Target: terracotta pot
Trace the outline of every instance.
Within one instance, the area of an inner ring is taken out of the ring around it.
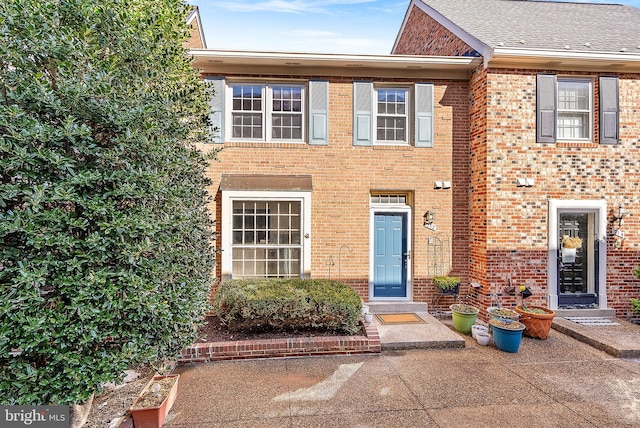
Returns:
[[[547,337],[556,313],[552,310],[544,307],[527,305],[527,307],[543,310],[546,314],[535,314],[523,310],[521,305],[519,305],[514,308],[520,315],[519,321],[525,325],[525,329],[524,334],[530,337],[545,340]]]
[[[157,375],[150,380],[133,404],[129,411],[133,419],[135,428],[160,428],[163,424],[169,412],[175,401],[177,394],[177,390],[179,375],[169,375],[165,376]],[[140,401],[145,393],[150,390],[153,384],[165,378],[171,378],[175,379],[173,385],[165,398],[160,405],[154,407],[136,408],[136,404]]]

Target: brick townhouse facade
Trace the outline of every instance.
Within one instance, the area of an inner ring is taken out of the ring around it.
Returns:
[[[211,101],[213,121],[219,131],[215,142],[202,149],[224,148],[209,169],[214,197],[211,207],[218,229],[218,277],[293,276],[341,279],[354,287],[365,301],[418,301],[445,308],[453,298],[439,295],[431,279],[437,275],[455,275],[462,278],[461,294],[470,295],[475,303],[485,309],[499,293],[502,305],[514,305],[519,297],[510,287],[524,284],[534,293],[528,302],[553,308],[614,309],[617,317],[632,317],[629,299],[639,294],[640,283],[632,272],[640,263],[640,212],[638,208],[640,89],[640,40],[632,42],[640,25],[640,10],[626,6],[492,0],[412,0],[390,56],[237,52],[194,49],[195,63],[217,92]],[[616,40],[600,35],[603,15],[610,15],[621,29]],[[579,31],[569,19],[578,17],[594,24]],[[564,236],[581,239],[577,249],[570,249]]]
[[[639,295],[639,283],[633,272],[640,262],[639,247],[638,175],[640,171],[638,139],[640,132],[640,46],[637,36],[640,25],[640,9],[618,5],[487,0],[461,1],[440,0],[412,1],[393,49],[393,54],[438,55],[471,55],[483,57],[483,65],[474,69],[470,78],[470,145],[471,149],[470,192],[470,279],[482,285],[478,303],[488,305],[491,293],[503,293],[508,284],[528,286],[534,294],[529,300],[555,309],[564,307],[614,309],[618,317],[631,317],[629,298]],[[574,259],[564,255],[563,235],[580,237],[583,241]],[[508,301],[518,299],[513,293],[504,293]]]
[[[481,62],[475,58],[445,58],[221,52],[201,52],[196,62],[216,91],[212,105],[214,121],[220,130],[217,143],[203,148],[222,147],[218,161],[209,166],[214,198],[211,208],[217,221],[218,243],[222,251],[218,261],[218,277],[291,276],[340,279],[352,285],[365,300],[433,301],[436,296],[432,276],[451,274],[468,279],[469,71]],[[435,230],[423,226],[425,212],[435,213]],[[279,139],[275,133],[292,132]],[[287,130],[279,125],[289,119]]]

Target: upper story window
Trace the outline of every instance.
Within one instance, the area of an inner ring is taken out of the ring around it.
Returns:
[[[571,142],[598,142],[602,144],[615,144],[619,142],[619,81],[618,77],[602,76],[597,79],[597,91],[594,89],[596,80],[588,78],[560,77],[553,74],[539,74],[537,78],[536,119],[536,141],[540,143]],[[598,135],[594,135],[595,123],[599,131]],[[598,100],[597,107],[595,102],[596,96]]]
[[[557,86],[558,107],[557,114],[557,135],[559,140],[592,140],[592,135],[591,131],[593,120],[592,81],[581,79],[558,79]]]
[[[430,83],[419,83],[394,86],[384,83],[376,84],[370,81],[355,81],[353,97],[353,145],[358,146],[370,146],[377,144],[413,145],[417,147],[433,147],[434,135],[433,117],[434,101],[434,85]]]
[[[229,87],[231,103],[230,114],[231,139],[238,140],[245,140],[302,142],[305,137],[304,122],[305,86],[294,84],[266,84],[232,83]]]
[[[376,142],[381,143],[385,143],[408,144],[408,110],[407,106],[408,98],[408,89],[398,88],[378,88],[376,91],[377,98],[376,135]]]

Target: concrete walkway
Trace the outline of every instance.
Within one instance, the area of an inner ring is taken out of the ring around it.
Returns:
[[[524,338],[519,351],[514,354],[504,353],[492,346],[482,347],[469,337],[464,338],[466,347],[462,349],[420,349],[383,351],[381,355],[252,360],[180,366],[174,371],[180,374],[178,398],[164,427],[428,427],[640,427],[640,359],[619,359],[553,329],[546,341]]]

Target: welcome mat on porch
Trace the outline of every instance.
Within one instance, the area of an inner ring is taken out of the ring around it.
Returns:
[[[390,313],[388,314],[375,314],[375,316],[381,324],[406,324],[425,323],[427,322],[414,313]]]
[[[586,326],[617,326],[621,324],[615,322],[615,320],[610,318],[596,317],[563,317],[566,319],[573,322]]]

